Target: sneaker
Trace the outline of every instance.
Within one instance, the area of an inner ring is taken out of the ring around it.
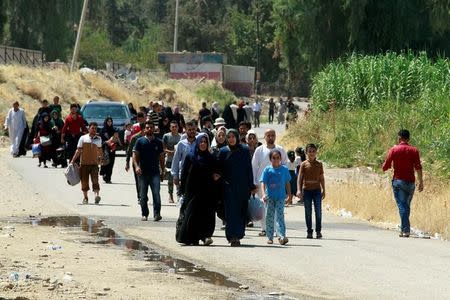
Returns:
[[[307,235],[307,237],[305,238],[309,239],[313,239],[313,233],[312,232],[308,232]]]
[[[279,238],[278,240],[280,245],[284,245],[288,243],[289,239],[288,241],[288,238],[284,237],[285,238]]]
[[[259,232],[258,235],[258,236],[262,237],[266,236],[266,231],[262,230],[264,231]]]
[[[227,229],[226,228],[226,225],[222,225],[220,229],[223,230]]]
[[[254,227],[253,221],[252,223],[251,221],[247,223],[247,227],[251,228]]]
[[[159,215],[157,215],[154,217],[154,221],[157,222],[161,220],[163,218]]]
[[[99,204],[99,203],[101,199],[101,198],[98,194],[95,198],[95,204]]]
[[[84,198],[82,202],[82,204],[88,204],[88,198]]]
[[[214,241],[210,238],[206,238],[204,241],[204,246],[208,246],[212,244],[213,242]]]
[[[316,232],[316,237],[317,239],[321,239],[322,237],[322,236],[321,232]]]
[[[146,216],[142,216],[141,219],[141,221],[148,221],[148,217]]]
[[[402,237],[409,238],[410,234],[411,233],[401,232],[399,235],[399,237]]]

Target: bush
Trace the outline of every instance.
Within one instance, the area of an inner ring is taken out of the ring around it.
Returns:
[[[201,85],[196,91],[197,96],[202,100],[207,101],[209,103],[218,102],[222,110],[226,105],[231,103],[237,99],[232,92],[224,89],[219,83],[211,81],[210,83]]]

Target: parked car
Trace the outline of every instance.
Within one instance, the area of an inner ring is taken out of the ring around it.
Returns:
[[[123,142],[124,130],[124,126],[129,123],[133,122],[131,113],[126,103],[124,103],[106,100],[89,100],[86,104],[82,106],[81,111],[82,116],[87,123],[94,122],[98,123],[98,130],[100,131],[103,127],[103,122],[107,117],[111,117],[113,120],[113,124],[115,128],[119,133],[120,138]],[[123,150],[122,148],[117,150]]]

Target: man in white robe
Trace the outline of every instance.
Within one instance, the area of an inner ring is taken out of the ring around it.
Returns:
[[[8,131],[10,139],[11,146],[10,147],[10,153],[15,157],[19,156],[19,150],[24,131],[27,125],[26,120],[25,113],[23,109],[19,107],[19,102],[13,102],[13,107],[9,110],[4,123],[4,129]]]

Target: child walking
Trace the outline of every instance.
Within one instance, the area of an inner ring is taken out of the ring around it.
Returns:
[[[312,218],[312,205],[314,204],[316,227],[316,238],[322,238],[321,229],[322,229],[321,222],[322,215],[321,212],[321,203],[325,196],[325,184],[323,166],[321,162],[317,161],[316,157],[317,155],[317,147],[313,144],[308,144],[306,147],[307,160],[301,163],[297,184],[298,189],[297,194],[298,198],[303,198],[304,204],[306,224],[307,226],[307,239],[313,239]]]
[[[286,196],[290,196],[291,192],[289,171],[287,167],[281,164],[281,152],[277,149],[272,149],[269,154],[271,164],[265,168],[260,178],[262,194],[263,199],[266,204],[266,235],[268,238],[267,244],[273,244],[274,224],[274,216],[277,223],[277,230],[278,240],[281,245],[285,245],[288,241],[286,234],[286,230],[284,218],[284,205]]]
[[[291,192],[285,203],[287,207],[288,206],[293,204],[293,198],[297,193],[297,172],[299,167],[301,163],[301,159],[296,157],[294,151],[290,150],[287,154],[288,159],[287,164],[288,169],[291,177],[290,182],[290,188]]]

